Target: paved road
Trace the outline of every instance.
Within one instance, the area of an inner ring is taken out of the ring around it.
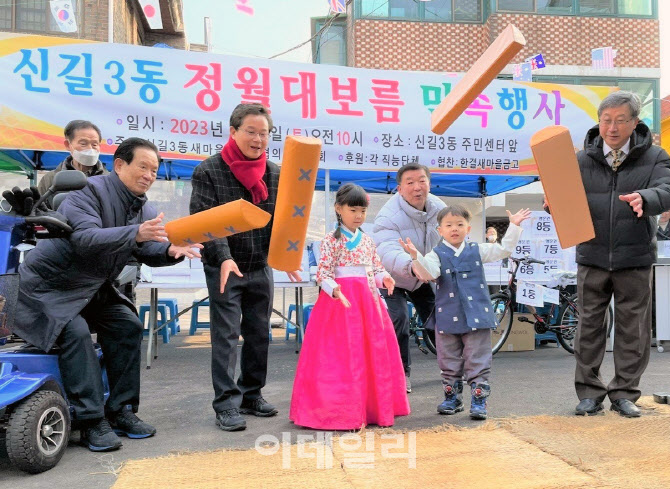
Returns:
[[[143,371],[141,416],[159,429],[155,438],[144,440],[125,440],[122,450],[108,454],[95,454],[75,444],[74,437],[59,465],[47,473],[34,476],[27,475],[11,467],[6,460],[0,458],[0,486],[16,488],[108,488],[116,481],[112,472],[124,460],[165,455],[174,452],[253,447],[256,439],[263,434],[271,434],[280,439],[284,431],[290,433],[291,440],[295,440],[297,434],[311,434],[311,430],[297,428],[289,421],[287,416],[297,356],[294,343],[274,340],[270,349],[268,384],[263,395],[280,409],[280,415],[268,419],[249,417],[247,431],[227,434],[216,428],[211,408],[210,351],[206,342],[206,332],[189,338],[200,343],[185,345],[186,337],[182,332],[168,345],[161,345],[160,356],[152,369]],[[490,411],[492,417],[510,417],[546,414],[569,416],[577,403],[572,386],[574,358],[562,349],[551,346],[543,346],[532,352],[503,352],[494,357]],[[397,419],[395,427],[401,430],[414,430],[449,423],[464,426],[475,426],[465,414],[448,417],[437,415],[436,406],[441,400],[441,389],[436,361],[434,355],[426,356],[413,347],[413,366],[412,379],[414,391],[410,396],[413,413],[409,416]],[[650,365],[643,379],[642,388],[644,396],[659,390],[670,391],[670,353],[658,353],[653,348]],[[607,353],[604,364],[605,379],[612,375],[612,353]]]

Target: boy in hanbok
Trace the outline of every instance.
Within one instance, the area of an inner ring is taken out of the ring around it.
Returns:
[[[405,386],[405,376],[394,328],[378,290],[381,286],[392,292],[395,282],[383,267],[372,239],[359,228],[365,221],[369,198],[360,186],[349,183],[341,186],[336,195],[335,204],[338,227],[323,239],[316,280],[321,286],[320,295],[312,311],[298,362],[292,397],[289,417],[297,425],[318,429],[333,430],[359,429],[368,424],[392,426],[395,416],[409,415],[410,409]]]
[[[487,399],[490,393],[489,377],[492,361],[491,332],[497,325],[490,299],[483,264],[509,257],[513,252],[521,234],[520,223],[531,216],[529,209],[523,209],[513,215],[507,210],[510,224],[501,244],[466,242],[466,237],[470,231],[470,212],[459,204],[443,208],[437,215],[438,231],[443,239],[435,248],[424,257],[417,250],[408,237],[406,242],[399,240],[405,250],[413,259],[412,267],[415,274],[423,280],[437,280],[435,308],[425,327],[435,327],[435,333],[438,364],[441,370],[445,399],[437,408],[440,414],[452,415],[464,410],[462,396],[464,380],[471,386],[471,402],[470,415],[471,419],[487,419]]]

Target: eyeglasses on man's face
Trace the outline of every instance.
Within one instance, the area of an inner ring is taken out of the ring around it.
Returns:
[[[616,127],[620,127],[625,125],[629,123],[629,122],[634,119],[632,118],[626,120],[622,119],[610,120],[609,119],[599,120],[599,125],[604,127],[608,127],[612,125],[613,123]]]
[[[268,132],[263,132],[259,133],[252,130],[244,129],[243,128],[244,133],[251,138],[254,139],[258,137],[262,140],[266,140],[270,137]]]

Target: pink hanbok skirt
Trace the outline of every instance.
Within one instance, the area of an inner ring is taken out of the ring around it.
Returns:
[[[357,429],[369,424],[384,426],[393,426],[395,416],[409,415],[410,409],[406,389],[404,371],[393,325],[381,297],[372,293],[365,277],[343,277],[335,279],[344,295],[351,303],[351,308],[345,308],[340,301],[331,297],[322,290],[311,314],[299,358],[294,383],[289,417],[295,424],[315,429],[334,430],[346,430]]]

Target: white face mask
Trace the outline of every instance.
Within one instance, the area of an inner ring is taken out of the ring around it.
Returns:
[[[94,149],[90,148],[83,151],[75,150],[72,151],[72,156],[75,161],[84,166],[89,167],[95,166],[98,161],[100,153]]]
[[[487,237],[487,241],[492,243],[496,241],[496,237],[494,235],[490,235],[488,236]]]

